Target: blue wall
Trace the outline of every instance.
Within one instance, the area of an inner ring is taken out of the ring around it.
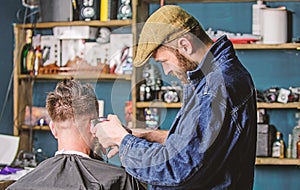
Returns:
[[[0,79],[0,89],[1,87],[0,93],[0,134],[12,134],[13,132],[13,89],[12,77],[13,67],[13,47],[14,43],[13,28],[12,23],[17,22],[16,16],[16,12],[21,6],[21,0],[16,0],[12,1],[7,1],[0,6],[0,26],[1,30],[0,39],[0,66],[1,70]],[[9,85],[11,81],[11,86]],[[2,118],[1,116],[2,112]]]
[[[271,87],[280,87],[287,88],[291,86],[300,86],[300,53],[296,50],[238,50],[237,54],[242,62],[252,75],[257,89],[260,90],[265,90]],[[236,33],[252,33],[252,3],[187,3],[185,4],[178,4],[197,18],[205,30],[210,27],[214,30],[223,30]],[[254,190],[260,190],[299,189],[300,185],[300,169],[296,166],[256,166],[255,171],[255,181]],[[287,142],[287,135],[291,133],[293,128],[296,124],[295,113],[300,111],[296,109],[288,109],[280,110],[267,110],[270,117],[270,124],[273,124],[278,130],[282,132],[285,142]],[[292,2],[280,3],[282,2],[270,3],[266,4],[272,7],[277,7],[281,5],[286,5],[287,9],[293,12],[293,18],[292,29],[293,38],[300,38],[300,2]],[[162,128],[168,129],[172,121],[172,116],[176,115],[176,109],[165,110],[168,115],[167,120],[164,121]],[[160,6],[153,3],[150,8],[151,13]]]

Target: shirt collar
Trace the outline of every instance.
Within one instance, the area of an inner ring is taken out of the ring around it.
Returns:
[[[90,158],[87,154],[77,151],[69,150],[67,151],[63,149],[62,150],[56,151],[55,156],[58,155],[67,154],[71,154],[78,155],[83,157]]]
[[[232,45],[230,41],[229,41],[226,35],[224,35],[221,37],[213,44],[205,55],[200,63],[196,69],[192,71],[187,71],[188,80],[193,84],[197,83],[203,79],[208,73],[212,71],[223,61],[224,61],[225,56],[221,53],[224,49],[224,45],[226,47],[231,44],[232,47]]]

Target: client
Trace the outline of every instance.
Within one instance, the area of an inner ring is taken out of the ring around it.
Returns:
[[[116,166],[110,165],[104,162],[90,157],[92,153],[91,148],[95,142],[90,132],[90,121],[98,116],[98,102],[93,88],[88,84],[83,85],[79,81],[71,79],[67,79],[58,83],[54,92],[50,92],[47,97],[46,106],[48,113],[51,119],[50,128],[52,133],[58,142],[58,150],[54,157],[47,159],[41,163],[31,172],[21,178],[7,188],[8,190],[25,189],[52,189],[50,190],[60,189],[81,190],[86,189],[90,190],[103,189],[127,190],[142,189],[146,189],[135,179],[124,171],[124,169]]]

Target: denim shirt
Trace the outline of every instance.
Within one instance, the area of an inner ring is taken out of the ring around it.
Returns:
[[[164,144],[150,142],[130,135],[126,135],[121,144],[119,153],[121,163],[125,167],[127,172],[139,180],[146,183],[151,184],[152,189],[244,189],[252,189],[253,187],[257,129],[256,114],[256,97],[254,85],[250,75],[237,58],[231,42],[224,35],[215,42],[201,62],[196,70],[187,72],[189,83],[184,86],[182,106],[177,115],[171,127],[167,138]]]

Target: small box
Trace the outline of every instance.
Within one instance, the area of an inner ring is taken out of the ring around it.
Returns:
[[[41,22],[66,22],[76,20],[73,16],[72,3],[70,0],[61,0],[57,1],[57,0],[40,0],[36,2],[39,2],[40,14]]]
[[[41,48],[43,52],[43,66],[46,66],[51,64],[55,64],[59,67],[61,63],[60,62],[61,57],[60,56],[60,40],[54,36],[52,35],[44,35],[42,36],[41,37]]]
[[[97,27],[83,26],[59,26],[53,28],[53,32],[54,36],[60,39],[88,39],[95,40],[98,34],[98,29]]]
[[[104,63],[106,62],[104,61],[109,59],[110,52],[109,50],[110,48],[110,44],[108,43],[104,44],[100,44],[96,42],[86,42],[85,45],[84,59],[88,62],[87,63],[91,65],[92,66],[96,66],[100,63]]]
[[[256,156],[266,157],[270,157],[272,154],[272,145],[275,139],[275,136],[276,130],[274,126],[267,124],[258,124],[257,127],[257,141],[256,152]]]
[[[85,40],[75,39],[63,39],[65,40],[61,40],[61,64],[58,66],[62,67],[66,66],[68,63],[69,62],[73,62],[77,59],[81,59],[82,60],[84,59],[85,45]]]
[[[132,74],[132,59],[133,53],[132,55],[133,49],[133,35],[134,34],[131,33],[127,34],[111,34],[110,37],[110,57],[111,55],[110,62],[110,67],[116,66],[115,73],[118,74]]]

